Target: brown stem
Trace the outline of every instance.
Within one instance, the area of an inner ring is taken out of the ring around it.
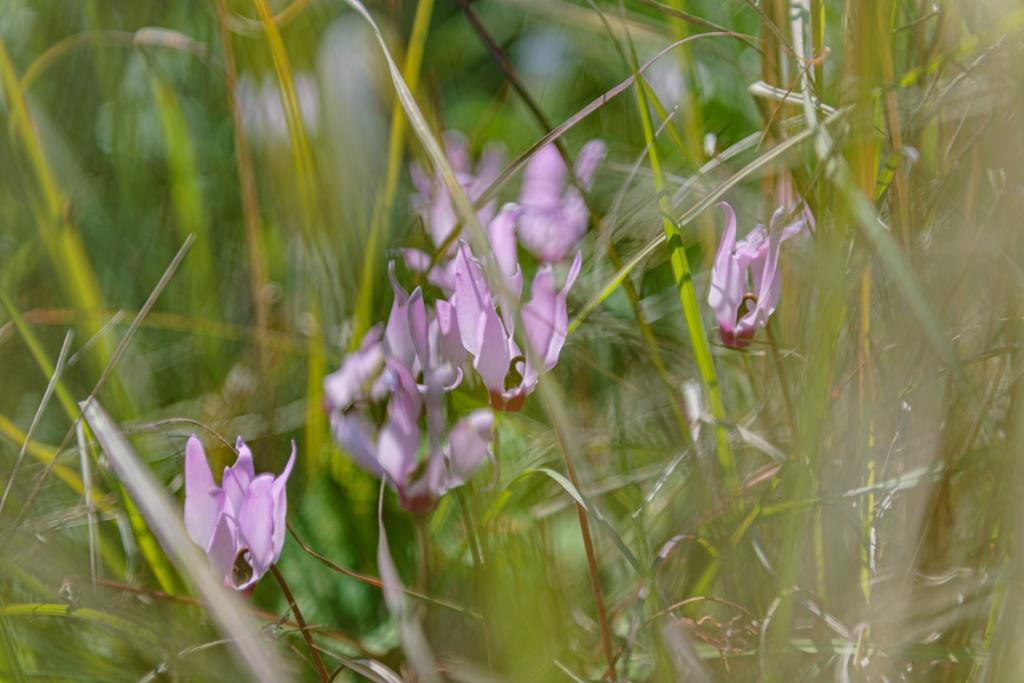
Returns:
[[[608,621],[593,543],[586,508],[577,501],[576,508],[587,559],[588,569],[595,601],[602,642],[602,646],[607,662],[607,667],[603,678],[614,677],[615,667],[615,656],[613,650],[610,627]],[[562,431],[556,427],[555,429],[568,477],[576,490],[581,491],[579,481],[575,467],[569,455]]]
[[[280,587],[282,592],[289,604],[292,613],[298,625],[303,638],[311,655],[319,677],[322,683],[326,683],[330,680],[329,675],[321,658],[318,650],[314,643],[304,618],[284,578],[276,567],[272,565],[270,571]]]
[[[292,537],[304,551],[332,570],[343,574],[363,583],[379,588],[383,588],[383,583],[379,578],[369,575],[360,573],[342,566],[319,553],[303,541],[289,524],[288,530]],[[440,599],[412,589],[399,587],[406,595],[476,618],[481,618],[479,613],[469,608],[464,607],[455,603]]]

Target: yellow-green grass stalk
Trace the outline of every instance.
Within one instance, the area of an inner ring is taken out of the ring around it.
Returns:
[[[33,173],[39,196],[34,208],[39,235],[50,258],[52,266],[65,292],[75,307],[85,314],[83,328],[87,338],[99,331],[100,323],[94,318],[95,312],[104,307],[97,277],[88,258],[81,236],[68,217],[69,206],[47,161],[41,140],[31,117],[25,95],[4,41],[0,38],[0,74],[9,116],[9,131],[26,156]],[[97,364],[101,368],[110,357],[109,341],[100,338],[94,346]]]
[[[733,493],[738,487],[736,468],[724,423],[726,415],[717,376],[692,277],[692,272],[680,232],[671,214],[671,206],[662,168],[649,109],[646,81],[638,77],[635,90],[639,114],[654,180],[665,238],[670,249],[670,262],[691,343],[712,416],[720,423],[715,425],[716,448],[726,490]],[[635,75],[637,68],[635,54],[631,54],[632,68]]]
[[[679,69],[685,76],[687,100],[680,103],[683,136],[686,143],[687,156],[693,160],[695,169],[700,168],[707,160],[704,150],[702,104],[700,93],[698,75],[690,44],[685,42],[676,53],[676,59]],[[703,265],[709,266],[714,253],[717,241],[717,224],[708,214],[697,218],[698,231],[702,238],[703,248]],[[669,20],[674,39],[679,40],[687,38],[690,34],[688,23],[680,17],[672,15]],[[670,0],[669,5],[682,13],[686,12],[686,0]]]
[[[368,236],[354,315],[354,328],[350,343],[351,348],[357,348],[370,324],[373,313],[374,294],[378,290],[379,264],[382,248],[387,238],[385,227],[389,224],[392,207],[397,189],[404,156],[407,122],[401,102],[396,98],[392,107],[386,171],[382,193],[378,195]],[[417,93],[424,52],[435,0],[419,0],[402,66],[402,75],[413,95]]]
[[[282,37],[267,0],[253,0],[263,26],[279,89],[286,120],[303,215],[303,229],[308,232],[312,230],[316,207],[315,168],[295,88],[289,58]]]
[[[227,0],[218,0],[217,12],[224,62],[225,90],[232,114],[235,145],[235,156],[238,172],[241,205],[245,227],[249,261],[250,293],[255,319],[256,337],[261,370],[266,373],[269,369],[270,334],[268,329],[269,309],[265,288],[267,283],[266,247],[264,243],[256,184],[256,178],[250,146],[243,125],[242,116],[237,97],[237,67],[234,47],[228,25],[228,13]]]
[[[314,248],[315,226],[318,220],[315,168],[295,89],[288,55],[278,26],[266,0],[253,0],[263,26],[272,60],[285,114],[301,204],[301,221],[308,257],[318,258]],[[311,329],[307,339],[307,367],[305,447],[311,463],[318,461],[322,450],[325,421],[322,408],[323,396],[322,382],[326,366],[326,354],[322,332],[322,317],[311,273],[316,269],[308,269],[306,295],[308,312],[311,317]]]
[[[213,307],[218,298],[212,295],[217,291],[211,237],[201,189],[198,180],[200,176],[195,149],[184,112],[174,88],[158,73],[156,64],[148,64],[150,84],[159,115],[163,134],[171,197],[175,212],[180,239],[184,240],[191,234],[196,236],[189,271],[191,277],[189,297],[191,308],[214,318],[218,317]]]

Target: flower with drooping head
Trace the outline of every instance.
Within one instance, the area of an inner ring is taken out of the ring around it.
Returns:
[[[289,459],[281,474],[276,477],[269,473],[255,474],[251,451],[239,436],[236,444],[237,458],[233,466],[225,468],[220,486],[216,486],[203,446],[194,434],[187,442],[185,456],[185,495],[184,518],[186,528],[192,540],[206,552],[215,571],[224,578],[225,585],[240,591],[250,588],[279,560],[284,545],[287,506],[286,483],[291,473],[296,455],[294,441]]]
[[[567,180],[568,170],[557,147],[552,142],[538,150],[529,161],[525,169],[519,204],[521,209],[518,219],[518,231],[520,242],[543,263],[554,263],[564,260],[587,231],[588,210],[583,198],[576,186]],[[583,146],[572,171],[583,190],[590,190],[598,166],[606,154],[605,143],[595,139]]]
[[[418,192],[413,197],[413,207],[419,213],[434,246],[439,248],[447,241],[458,222],[452,199],[443,179],[439,177],[430,178],[420,165],[413,163],[409,169]],[[504,154],[500,147],[492,146],[485,150],[474,169],[468,144],[463,135],[455,131],[448,131],[443,134],[446,152],[457,180],[471,202],[475,202],[497,178],[503,162]],[[481,224],[488,223],[496,210],[493,200],[480,209],[478,215]]]
[[[404,508],[418,512],[428,512],[443,493],[467,481],[489,453],[491,411],[478,411],[459,421],[444,437],[447,430],[444,393],[455,389],[462,380],[462,364],[466,354],[461,341],[454,305],[441,298],[429,306],[420,287],[409,294],[399,285],[392,267],[389,272],[395,297],[387,323],[344,360],[339,370],[325,378],[326,403],[335,440],[365,469],[375,476],[386,478]],[[421,457],[423,433],[420,422],[426,416],[426,455]]]
[[[411,371],[395,358],[389,358],[382,377],[389,390],[385,420],[378,427],[365,410],[334,411],[331,416],[335,439],[365,470],[378,477],[384,477],[396,492],[401,505],[408,510],[420,513],[428,512],[445,492],[465,483],[478,470],[484,459],[490,456],[490,443],[492,436],[493,414],[488,410],[479,410],[458,421],[450,431],[446,443],[441,441],[444,426],[428,416],[427,456],[420,458],[422,435],[420,420],[425,405],[429,405],[430,394],[425,402]]]
[[[455,284],[454,305],[463,346],[473,358],[473,365],[488,389],[491,406],[500,410],[518,411],[537,384],[539,373],[552,369],[557,361],[568,330],[567,296],[581,268],[581,254],[577,253],[562,288],[556,291],[553,267],[545,264],[535,275],[531,289],[531,300],[523,306],[521,313],[524,334],[530,353],[524,354],[514,339],[515,317],[508,291],[498,298],[502,306],[501,316],[479,262],[464,242],[459,245],[455,261]],[[500,264],[502,258],[499,253],[496,257]]]
[[[781,207],[776,210],[767,229],[759,224],[742,240],[736,241],[736,218],[734,210],[728,203],[723,202],[719,204],[725,215],[725,229],[713,265],[708,300],[718,322],[720,338],[725,345],[739,349],[747,347],[757,330],[763,328],[774,311],[781,293],[781,271],[778,266],[781,243],[805,229],[805,220],[802,216],[783,228],[779,227],[787,211]]]

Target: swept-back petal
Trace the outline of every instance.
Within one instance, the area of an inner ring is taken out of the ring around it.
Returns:
[[[289,459],[282,473],[274,479],[271,489],[273,508],[273,532],[272,536],[273,554],[273,563],[278,561],[282,551],[286,533],[287,499],[286,485],[293,469],[297,452],[296,445],[293,439]]]
[[[462,343],[455,309],[450,302],[442,299],[435,302],[435,317],[437,324],[439,336],[439,351],[442,360],[457,368],[465,359],[466,351]]]
[[[488,225],[488,237],[497,263],[503,275],[507,278],[514,276],[519,269],[516,249],[517,245],[515,232],[516,222],[521,209],[515,204],[509,203],[504,205],[497,215]]]
[[[531,209],[548,209],[556,207],[561,201],[567,174],[565,162],[555,144],[550,143],[537,150],[527,163],[524,173],[519,203],[525,208]]]
[[[430,321],[423,297],[422,289],[417,287],[410,296],[407,304],[408,328],[414,352],[419,361],[419,365],[425,375],[429,373],[432,365],[429,334]]]
[[[349,413],[338,413],[331,416],[332,433],[338,444],[365,469],[375,476],[379,476],[382,472],[377,456],[376,432],[370,421],[362,412],[353,411]]]
[[[387,418],[379,433],[377,449],[377,458],[383,471],[398,485],[403,485],[416,464],[416,458],[419,447],[420,435],[418,421],[422,406],[422,402],[416,383],[408,369],[395,360],[389,360],[388,369],[392,379],[392,394],[388,406]]]
[[[410,333],[408,318],[408,308],[409,296],[400,285],[396,279],[393,261],[389,266],[389,278],[391,282],[394,294],[394,300],[384,334],[384,348],[387,355],[400,361],[407,366],[412,364],[415,353]]]
[[[605,157],[607,150],[606,144],[602,140],[594,139],[585,144],[578,154],[574,167],[574,172],[578,180],[585,190],[590,190],[598,167]]]
[[[554,271],[549,265],[538,270],[533,282],[530,302],[523,307],[523,327],[530,353],[539,361],[543,370],[550,370],[556,364],[568,330],[567,296],[577,277],[581,268],[582,256],[578,251],[561,291],[556,291]]]
[[[235,462],[232,468],[247,480],[251,480],[255,475],[253,458],[251,450],[244,441],[240,435],[236,439],[236,450],[238,454]]]
[[[734,210],[728,203],[723,202],[718,205],[723,211],[725,219],[725,229],[713,265],[708,296],[708,302],[715,314],[721,338],[729,344],[736,324],[737,313],[744,294],[744,285],[742,271],[734,254],[736,243],[736,218]]]
[[[449,439],[449,476],[445,486],[449,489],[461,485],[470,479],[488,455],[491,442],[493,438],[494,415],[490,410],[482,409],[472,413],[458,421],[451,431]]]
[[[384,362],[384,350],[380,340],[384,329],[378,324],[367,332],[359,349],[347,355],[338,370],[326,376],[324,380],[325,399],[328,410],[346,410],[354,403],[372,393],[372,386],[382,370]]]
[[[481,340],[478,352],[475,356],[474,367],[478,372],[488,388],[493,391],[502,391],[511,358],[509,352],[509,341],[500,319],[492,307],[481,312],[477,324],[478,331],[476,336]]]
[[[213,531],[209,546],[206,550],[212,567],[218,576],[224,577],[225,584],[237,588],[233,580],[232,569],[238,550],[235,522],[224,514],[218,521]]]
[[[471,254],[468,246],[463,241],[459,246],[456,258],[454,275],[455,283],[454,305],[460,334],[464,348],[475,357],[480,354],[481,338],[480,317],[486,311],[494,311],[493,301],[482,271],[475,258]]]
[[[205,549],[209,544],[222,507],[212,494],[217,490],[205,452],[198,438],[193,434],[186,443],[184,468],[185,476],[185,489],[184,522],[189,535],[195,543]]]
[[[268,474],[261,474],[251,482],[238,514],[238,526],[241,544],[247,547],[251,559],[250,563],[255,573],[254,579],[259,579],[274,562],[273,523],[274,502],[272,492],[274,477]]]

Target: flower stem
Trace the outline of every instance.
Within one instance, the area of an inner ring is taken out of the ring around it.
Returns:
[[[314,643],[306,622],[283,576],[276,567],[272,565],[269,570],[274,577],[287,601],[311,656],[319,677],[321,681],[326,683],[330,678],[317,648]]]

